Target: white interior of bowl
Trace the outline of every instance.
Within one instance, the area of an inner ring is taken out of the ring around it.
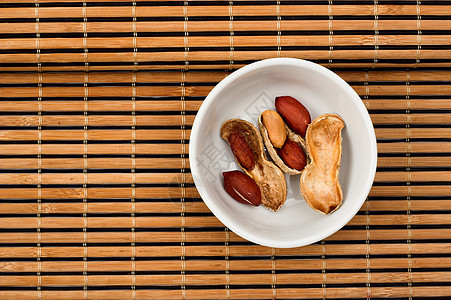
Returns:
[[[357,212],[367,197],[375,175],[377,158],[376,139],[370,118],[360,98],[350,86],[334,73],[318,65],[304,60],[285,58],[277,58],[257,62],[237,70],[222,81],[212,90],[203,103],[196,117],[191,134],[189,151],[191,171],[197,188],[205,203],[221,222],[243,238],[262,245],[273,247],[294,247],[314,243],[334,233],[346,224]],[[343,133],[343,153],[339,179],[343,190],[344,198],[342,207],[330,215],[323,215],[312,210],[305,202],[299,191],[299,176],[286,176],[288,190],[287,201],[278,212],[273,212],[263,207],[251,207],[237,202],[224,191],[222,172],[239,169],[227,142],[220,137],[220,126],[226,121],[232,118],[242,118],[257,126],[257,116],[266,109],[275,109],[274,102],[275,96],[290,95],[302,102],[310,112],[313,119],[324,113],[335,113],[342,117],[346,124]]]

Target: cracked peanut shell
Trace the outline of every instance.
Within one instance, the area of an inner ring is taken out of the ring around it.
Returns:
[[[267,159],[265,154],[261,135],[254,125],[242,119],[233,119],[226,121],[221,127],[220,134],[230,145],[230,138],[233,133],[240,133],[245,139],[252,150],[254,156],[255,164],[251,170],[247,169],[237,161],[239,165],[247,175],[249,175],[257,184],[259,186],[262,193],[262,204],[267,208],[273,211],[279,210],[286,200],[287,194],[287,188],[284,174],[276,165]]]
[[[300,189],[303,196],[308,205],[315,210],[324,214],[328,214],[336,210],[341,206],[343,199],[343,193],[339,181],[339,173],[342,154],[342,130],[345,125],[344,121],[337,115],[333,114],[324,114],[315,119],[308,127],[306,133],[306,142],[307,148],[310,158],[310,163],[307,165],[302,173],[300,183]]]
[[[269,137],[268,131],[263,122],[263,113],[258,116],[258,124],[260,132],[264,142],[264,144],[269,155],[276,165],[285,173],[291,175],[296,175],[302,173],[303,169],[299,170],[288,166],[286,162],[282,159],[278,153],[278,149],[274,146]],[[298,159],[304,159],[307,163],[308,158],[307,149],[305,141],[301,136],[295,133],[284,123],[286,134],[286,139],[290,140],[296,144],[303,150],[304,157]]]

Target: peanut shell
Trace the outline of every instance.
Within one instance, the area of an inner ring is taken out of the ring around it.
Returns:
[[[240,132],[244,137],[252,150],[254,154],[255,162],[255,167],[251,170],[249,170],[244,167],[236,160],[245,173],[255,180],[262,193],[262,204],[267,208],[273,211],[279,210],[286,200],[287,192],[287,188],[284,174],[276,165],[268,160],[265,153],[261,136],[259,132],[253,124],[241,119],[232,119],[225,122],[222,126],[220,132],[221,138],[222,136],[228,143],[232,132]]]
[[[271,142],[269,138],[268,132],[262,120],[262,113],[258,118],[258,124],[262,138],[263,138],[264,144],[269,155],[276,165],[285,173],[290,175],[294,175],[301,174],[303,170],[297,170],[289,167],[280,157],[277,152],[277,150]],[[294,142],[300,146],[304,152],[307,160],[308,160],[308,154],[306,145],[304,139],[300,136],[295,133],[285,124],[286,135],[286,139]]]
[[[345,125],[344,121],[337,115],[333,114],[324,114],[315,119],[308,127],[306,134],[306,142],[311,161],[305,168],[301,176],[300,183],[300,190],[307,204],[315,210],[324,214],[328,214],[336,210],[341,206],[343,198],[343,193],[338,179],[342,153],[342,130]]]

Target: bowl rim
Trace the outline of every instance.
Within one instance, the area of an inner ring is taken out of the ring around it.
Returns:
[[[321,240],[333,234],[339,230],[349,222],[354,217],[365,201],[372,187],[376,173],[377,163],[377,142],[373,124],[367,110],[360,97],[352,87],[337,74],[323,66],[307,60],[295,58],[285,58],[271,58],[257,61],[242,67],[221,80],[209,93],[203,102],[197,113],[191,130],[189,146],[189,154],[191,161],[194,161],[192,155],[197,152],[197,148],[196,141],[200,131],[199,124],[203,118],[211,104],[220,92],[232,82],[246,74],[262,68],[266,68],[279,65],[288,65],[297,67],[306,68],[314,72],[318,72],[336,82],[351,96],[350,98],[362,113],[369,134],[370,146],[372,159],[370,163],[370,168],[368,171],[368,176],[364,184],[365,188],[362,192],[362,198],[359,205],[354,205],[353,210],[345,214],[343,219],[333,227],[310,236],[292,240],[275,242],[269,239],[263,238],[258,238],[237,226],[224,217],[214,202],[209,199],[204,189],[198,188],[201,185],[198,166],[194,163],[190,164],[191,172],[193,176],[194,183],[203,201],[214,215],[219,219],[221,223],[235,233],[247,240],[263,246],[279,248],[291,248],[305,246]]]

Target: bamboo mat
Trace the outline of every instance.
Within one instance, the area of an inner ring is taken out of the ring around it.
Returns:
[[[400,299],[450,299],[451,293],[451,1],[130,1],[14,0],[0,3],[0,299],[325,299],[378,299],[388,297]],[[356,216],[338,233],[313,245],[291,249],[272,249],[247,242],[223,226],[206,207],[193,184],[189,166],[188,147],[191,126],[202,101],[215,84],[235,70],[254,61],[272,57],[293,57],[311,60],[332,69],[355,89],[368,109],[375,126],[379,153],[376,178],[368,198]]]

